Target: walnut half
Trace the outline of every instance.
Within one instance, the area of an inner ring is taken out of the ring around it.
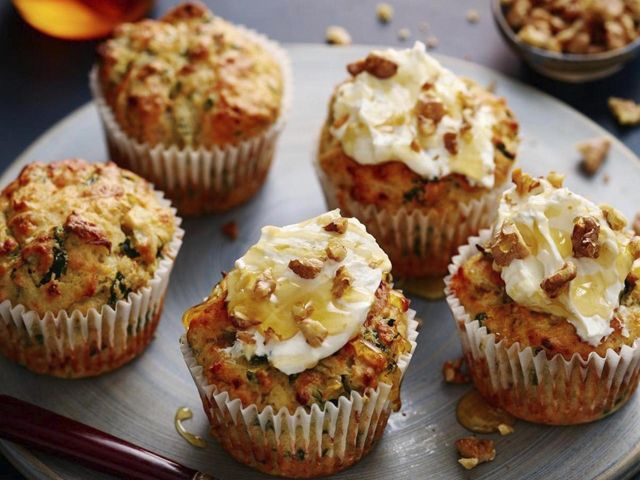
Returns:
[[[515,259],[522,259],[528,257],[530,252],[522,236],[514,224],[510,222],[505,222],[502,226],[500,232],[497,234],[493,243],[489,248],[496,264],[503,267],[508,265]]]
[[[318,321],[307,318],[303,320],[299,323],[300,330],[304,336],[307,343],[313,347],[318,347],[321,345],[328,335],[328,330]]]
[[[559,296],[573,279],[575,279],[577,274],[577,267],[571,262],[565,262],[563,266],[558,271],[546,278],[541,282],[540,286],[549,298],[555,298]]]
[[[591,216],[581,216],[574,219],[574,226],[572,234],[572,244],[574,257],[578,258],[582,257],[593,258],[598,258],[600,249],[599,238],[600,226],[597,219]]]
[[[288,266],[294,273],[302,278],[307,279],[312,279],[316,277],[321,271],[323,266],[323,262],[321,260],[313,258],[306,259],[293,259],[289,261]]]
[[[392,61],[372,53],[368,55],[365,59],[352,63],[347,66],[347,70],[351,75],[355,76],[364,71],[380,79],[386,79],[392,77],[397,73],[398,65]]]

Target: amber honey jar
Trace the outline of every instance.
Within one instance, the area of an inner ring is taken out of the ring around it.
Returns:
[[[94,39],[106,36],[120,23],[137,20],[146,14],[153,4],[153,0],[13,0],[13,3],[25,21],[38,30],[49,35],[60,38],[74,40]]]

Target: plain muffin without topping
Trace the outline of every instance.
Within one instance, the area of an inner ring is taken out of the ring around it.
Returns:
[[[76,159],[47,164],[33,163],[24,168],[19,177],[4,189],[0,197],[1,216],[0,241],[0,298],[4,323],[0,321],[0,345],[4,354],[36,371],[63,376],[80,376],[97,374],[115,368],[134,357],[150,339],[161,313],[162,299],[172,264],[180,245],[181,230],[173,209],[140,177],[113,164],[92,164]],[[151,302],[138,312],[124,313],[124,308],[132,308],[130,294],[136,294],[136,307],[143,298]],[[26,323],[10,320],[11,312]],[[113,318],[116,326],[106,327]]]
[[[147,20],[119,25],[112,38],[99,47],[99,63],[92,79],[92,85],[106,130],[112,159],[146,177],[162,188],[176,201],[181,212],[192,214],[225,210],[250,198],[263,183],[275,148],[275,141],[283,123],[290,80],[286,56],[272,41],[213,15],[205,6],[197,3],[185,3],[176,7],[159,20]]]

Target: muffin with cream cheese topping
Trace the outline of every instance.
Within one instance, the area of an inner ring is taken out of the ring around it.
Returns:
[[[112,38],[100,46],[98,66],[92,72],[91,85],[104,124],[111,157],[120,165],[143,176],[165,191],[177,205],[182,214],[195,214],[226,210],[247,200],[255,194],[264,182],[274,153],[276,140],[283,127],[290,94],[290,68],[286,54],[273,42],[258,34],[214,16],[203,4],[184,3],[169,11],[162,19],[123,24],[117,28]]]
[[[174,259],[180,247],[182,234],[174,209],[142,178],[113,164],[91,164],[81,160],[73,159],[49,164],[33,163],[24,168],[18,178],[7,186],[0,195],[1,216],[0,243],[0,353],[36,372],[65,377],[78,377],[96,375],[115,369],[138,355],[151,339],[162,312],[162,301]]]
[[[640,268],[635,260],[640,256],[640,239],[627,229],[626,220],[618,211],[607,205],[599,206],[562,186],[562,177],[552,172],[547,178],[534,178],[517,170],[513,173],[515,186],[502,196],[494,229],[484,231],[463,247],[450,268],[451,275],[446,279],[448,296],[475,386],[491,403],[523,419],[547,424],[572,424],[596,420],[622,407],[636,389],[640,367],[640,288],[637,284]]]
[[[188,310],[183,317],[188,333],[182,340],[182,349],[212,425],[212,432],[228,452],[241,462],[268,473],[286,476],[305,477],[331,474],[349,466],[365,455],[382,434],[390,413],[399,409],[401,380],[415,347],[416,323],[408,300],[391,285],[389,259],[359,221],[343,217],[335,210],[303,222],[285,227],[264,227],[259,241],[240,258],[203,303]]]
[[[338,86],[330,102],[328,116],[321,135],[317,158],[318,171],[328,204],[360,219],[390,256],[396,274],[409,277],[445,275],[451,256],[467,238],[490,224],[498,197],[515,161],[518,144],[518,125],[506,103],[472,81],[457,77],[426,53],[424,45],[418,41],[412,49],[374,51],[365,58],[347,66],[352,77]]]

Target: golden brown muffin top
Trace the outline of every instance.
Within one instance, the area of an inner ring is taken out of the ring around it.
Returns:
[[[113,164],[91,164],[81,159],[71,159],[49,164],[33,163],[24,168],[18,177],[3,190],[0,199],[0,301],[9,300],[14,305],[21,304],[42,316],[47,312],[72,311],[77,309],[84,313],[93,307],[99,311],[105,305],[115,307],[117,301],[147,285],[153,277],[160,260],[169,253],[169,246],[176,230],[175,217],[169,207],[161,205],[150,184],[136,175]]]
[[[205,302],[189,310],[185,315],[185,322],[188,326],[187,338],[198,364],[204,367],[204,376],[208,382],[223,391],[227,391],[232,399],[240,399],[245,407],[254,403],[259,410],[271,405],[276,411],[284,407],[292,414],[298,406],[309,407],[315,404],[322,409],[325,402],[337,403],[341,396],[348,398],[353,390],[363,395],[368,388],[376,389],[381,382],[391,385],[392,389],[389,397],[395,410],[400,408],[400,381],[402,374],[397,364],[399,357],[412,351],[408,337],[407,313],[409,302],[402,294],[383,281],[377,291],[375,300],[359,333],[334,354],[320,360],[316,366],[297,374],[287,375],[270,365],[265,356],[254,356],[250,358],[231,356],[230,350],[238,338],[246,334],[229,314],[227,306],[227,287],[224,279],[218,284]]]
[[[145,20],[135,23],[126,23],[117,28],[112,38],[99,47],[99,78],[107,103],[111,108],[119,125],[129,136],[149,145],[163,144],[168,146],[209,148],[237,143],[261,134],[277,121],[280,113],[284,85],[281,67],[273,56],[265,47],[239,28],[215,16],[204,6],[198,3],[185,3],[176,7],[159,20]]]
[[[425,178],[408,167],[405,163],[398,161],[391,161],[375,164],[361,164],[346,154],[339,140],[330,133],[331,126],[340,121],[333,116],[332,108],[333,98],[330,102],[329,114],[322,132],[318,153],[318,162],[323,172],[338,189],[338,194],[352,198],[359,202],[394,211],[403,207],[410,210],[435,209],[446,210],[448,206],[466,203],[483,195],[488,189],[479,185],[472,185],[464,175],[452,173],[437,179]],[[494,184],[497,188],[506,182],[515,162],[519,141],[518,134],[519,126],[505,100],[494,95],[471,80],[463,79],[470,92],[478,103],[489,106],[495,118],[492,140],[494,148]]]
[[[611,322],[613,332],[598,345],[593,346],[583,341],[577,333],[575,327],[564,318],[546,313],[537,312],[516,303],[506,293],[504,283],[499,274],[492,268],[493,258],[486,254],[478,253],[466,261],[452,277],[451,289],[471,318],[487,328],[487,332],[495,335],[496,342],[505,341],[507,346],[519,342],[521,348],[530,347],[536,352],[544,350],[550,359],[558,353],[568,360],[576,353],[585,359],[593,352],[604,357],[608,348],[618,352],[623,345],[632,345],[640,336],[640,287],[637,283],[637,274],[630,274],[621,293],[621,305]]]

